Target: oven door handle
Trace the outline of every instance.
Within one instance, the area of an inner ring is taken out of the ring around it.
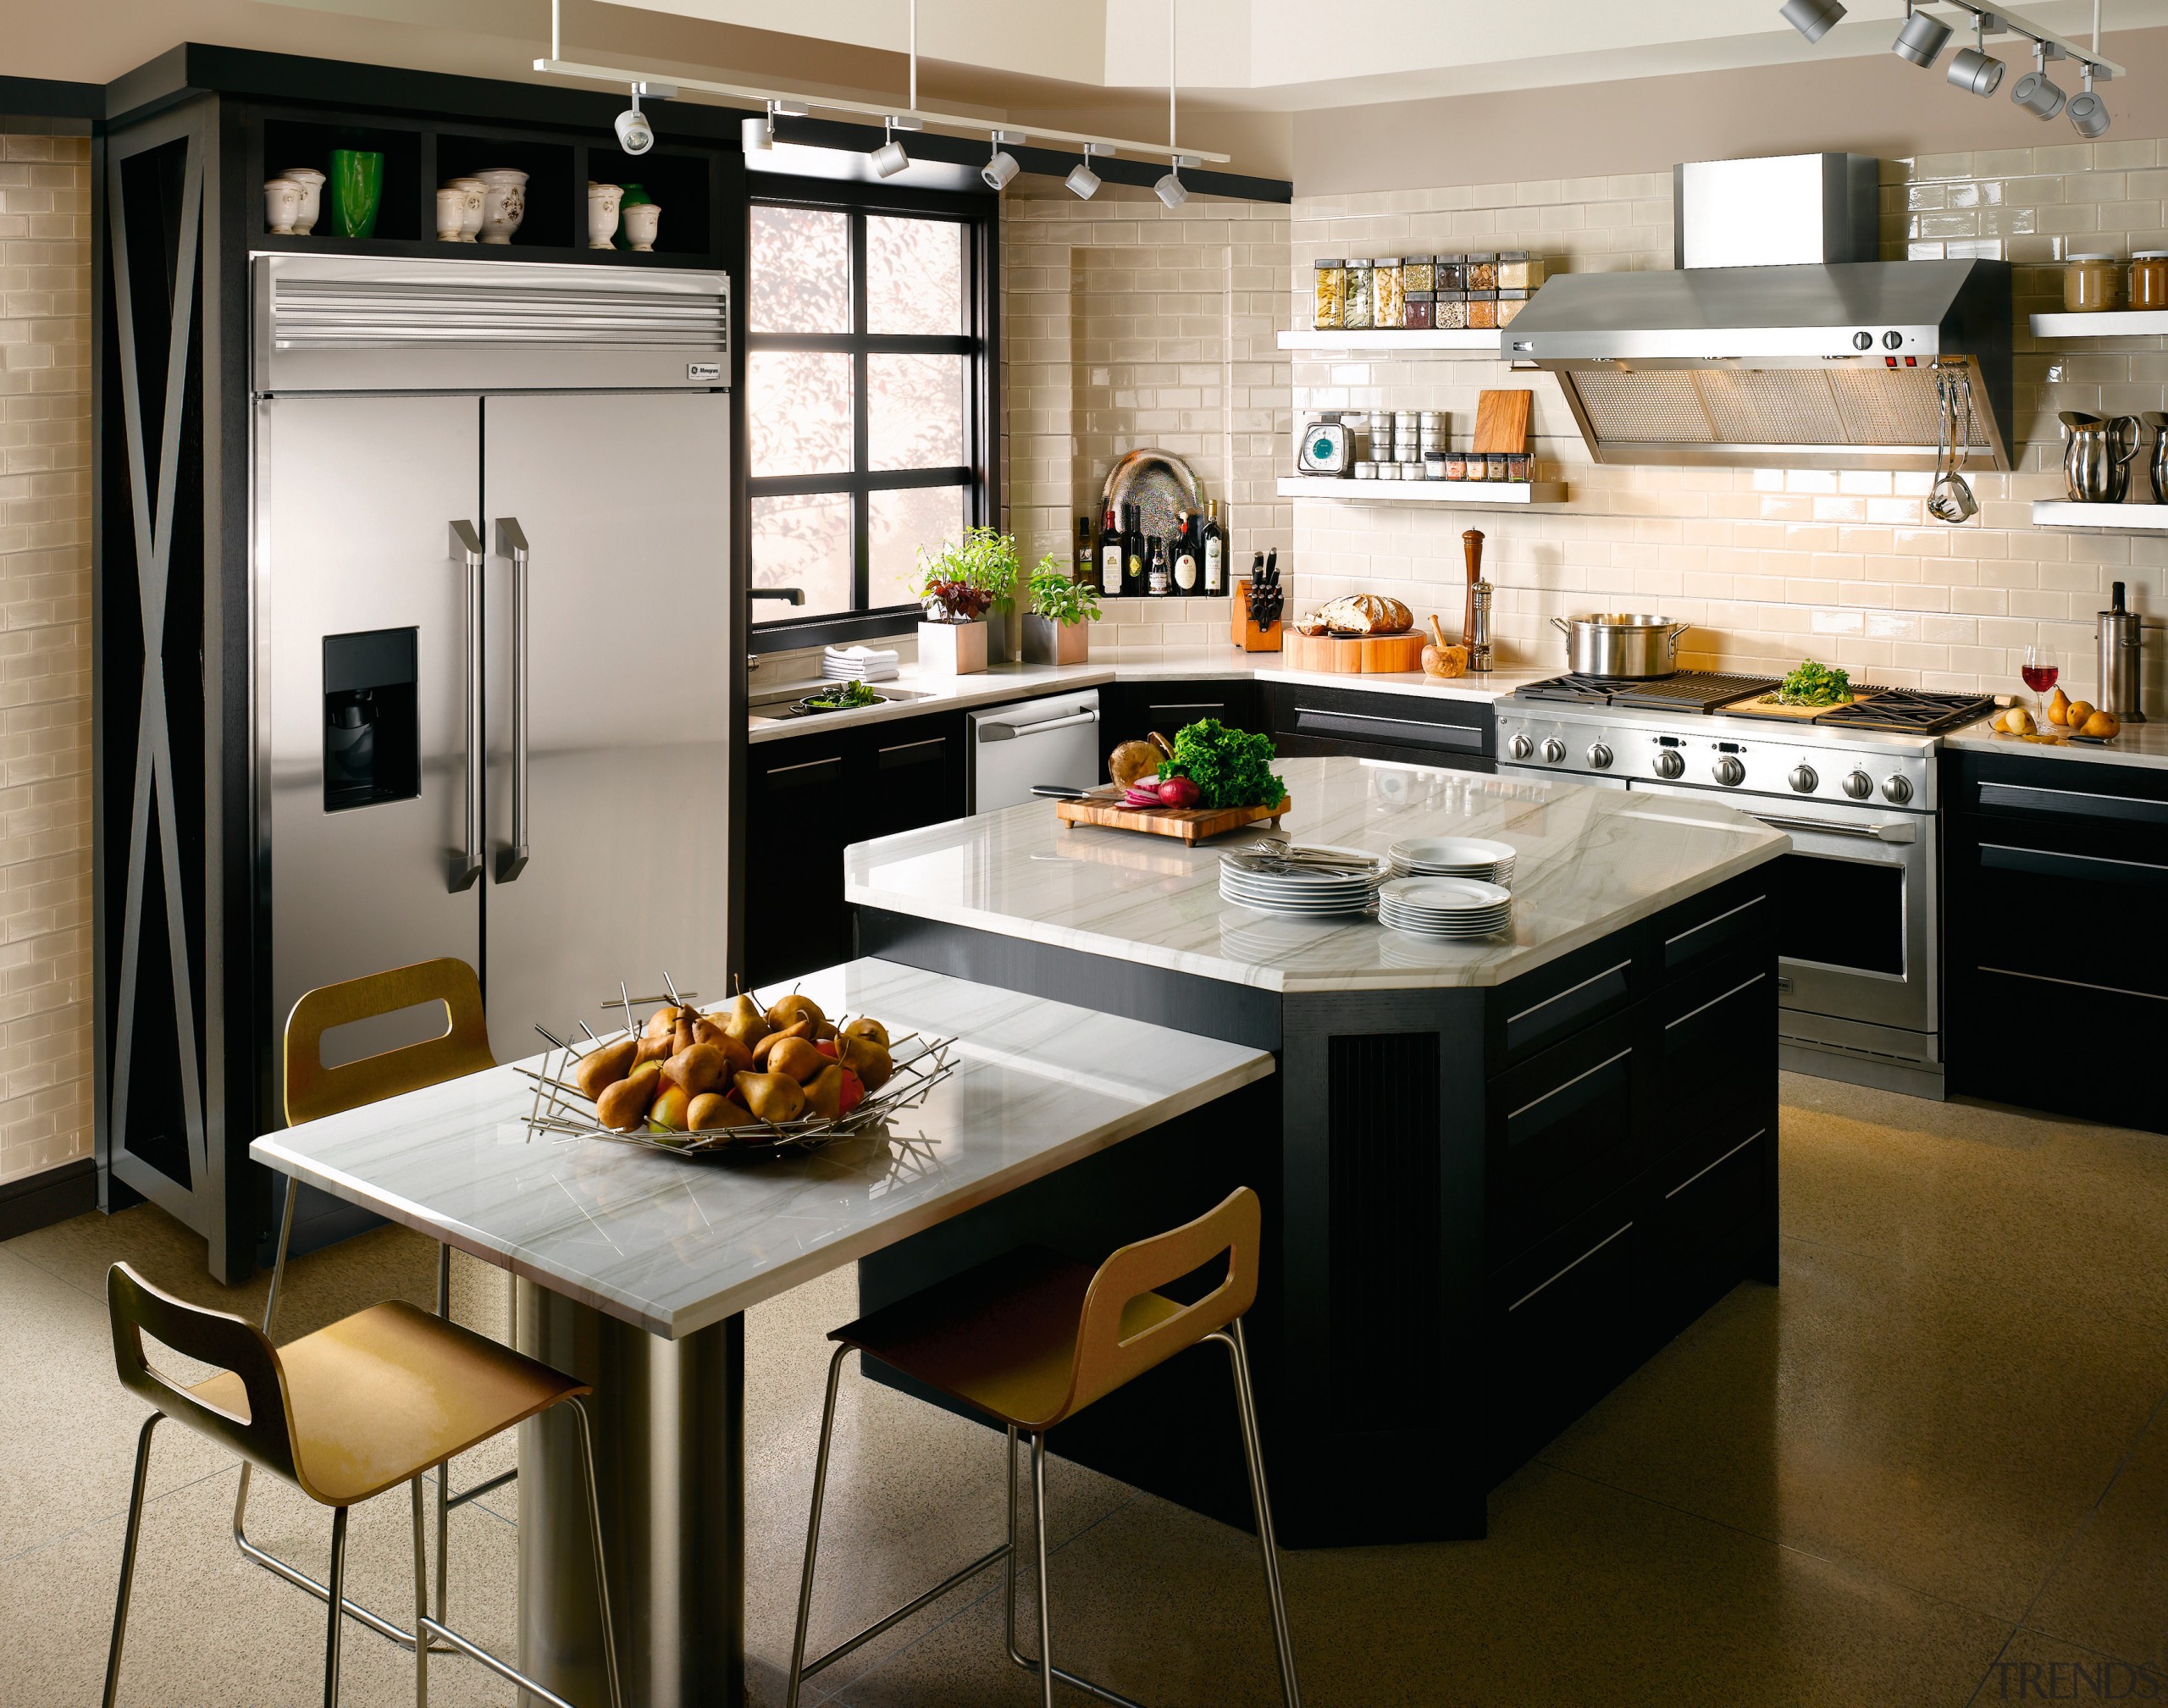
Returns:
[[[1875,840],[1887,843],[1911,844],[1917,841],[1917,826],[1909,821],[1872,826],[1756,812],[1748,815],[1769,826],[1782,830]]]

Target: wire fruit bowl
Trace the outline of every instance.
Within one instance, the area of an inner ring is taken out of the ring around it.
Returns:
[[[572,1082],[578,1064],[593,1052],[642,1035],[633,1011],[642,1007],[690,1006],[699,992],[678,992],[665,975],[666,994],[633,998],[624,994],[600,1004],[606,1009],[624,1009],[627,1025],[600,1036],[586,1027],[586,1048],[576,1047],[536,1026],[550,1046],[539,1071],[523,1066],[517,1070],[534,1083],[534,1098],[523,1120],[531,1136],[561,1143],[581,1139],[600,1139],[702,1161],[733,1158],[771,1158],[812,1149],[867,1132],[919,1103],[931,1090],[954,1071],[956,1040],[907,1033],[889,1039],[892,1074],[877,1093],[870,1093],[847,1112],[832,1118],[810,1114],[779,1123],[755,1117],[738,1125],[700,1131],[666,1130],[646,1122],[625,1130],[601,1125],[595,1103]]]

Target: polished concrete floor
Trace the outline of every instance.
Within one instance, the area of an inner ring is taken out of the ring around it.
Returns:
[[[1933,1705],[2155,1697],[2127,1668],[2168,1664],[2168,1140],[1970,1106],[1944,1106],[1788,1077],[1784,1131],[1782,1287],[1741,1286],[1494,1494],[1485,1543],[1291,1554],[1286,1568],[1306,1700],[1316,1708],[1414,1704]],[[260,1312],[261,1285],[228,1295],[202,1281],[201,1246],[148,1208],[78,1220],[0,1246],[0,1708],[54,1708],[97,1700],[140,1405],[114,1385],[100,1287],[115,1258],[201,1298]],[[1159,1708],[1277,1702],[1262,1592],[1250,1539],[1072,1467],[1055,1466],[1051,1534],[1057,1659]],[[228,1535],[235,1463],[169,1424],[160,1432],[122,1701],[258,1708],[320,1700],[318,1605],[239,1558]],[[815,1635],[833,1639],[992,1545],[1001,1521],[999,1453],[983,1432],[860,1380],[847,1374]],[[838,1275],[757,1310],[748,1321],[750,1697],[779,1702],[829,1328],[852,1313],[851,1282]],[[990,1592],[928,1610],[821,1678],[812,1698],[863,1708],[1030,1703],[1033,1690],[1003,1656],[998,1598]],[[429,1300],[435,1247],[389,1229],[296,1263],[281,1338],[390,1293]],[[486,1642],[509,1648],[516,1492],[510,1487],[454,1517],[452,1614]],[[406,1506],[391,1496],[356,1513],[350,1552],[357,1597],[390,1611],[408,1594]],[[350,1624],[344,1675],[349,1704],[411,1700],[411,1668],[393,1647]],[[261,1540],[322,1571],[326,1516],[274,1486],[252,1507]],[[469,1662],[432,1667],[437,1703],[508,1703],[511,1694]],[[462,1260],[460,1314],[501,1329],[502,1279]],[[460,1462],[455,1487],[509,1462],[508,1445]]]

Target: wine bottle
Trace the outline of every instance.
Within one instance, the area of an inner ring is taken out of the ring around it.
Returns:
[[[1076,520],[1076,536],[1074,562],[1073,580],[1079,584],[1092,584],[1097,580],[1097,562],[1090,517],[1080,515]]]
[[[1219,500],[1208,500],[1206,515],[1201,528],[1201,556],[1203,593],[1208,596],[1223,596],[1229,591],[1225,570],[1226,560],[1226,534],[1218,518]]]
[[[1165,597],[1171,592],[1171,581],[1164,541],[1161,536],[1153,534],[1149,539],[1146,572],[1148,595],[1154,597]]]
[[[1125,573],[1123,592],[1125,596],[1142,597],[1147,594],[1147,539],[1142,531],[1138,506],[1131,503],[1125,506],[1123,539],[1125,556]]]
[[[1184,512],[1182,524],[1173,546],[1172,591],[1175,595],[1185,596],[1197,593],[1198,579],[1198,518],[1195,512]]]
[[[1124,542],[1114,507],[1110,506],[1106,511],[1099,545],[1100,573],[1098,584],[1100,593],[1106,597],[1120,597],[1125,590],[1125,555]]]

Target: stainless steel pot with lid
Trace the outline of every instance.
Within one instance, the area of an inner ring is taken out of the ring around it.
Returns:
[[[1677,673],[1677,643],[1690,625],[1675,624],[1658,616],[1627,613],[1599,613],[1566,618],[1552,617],[1551,622],[1567,638],[1569,670],[1576,673],[1620,678],[1652,678]]]

